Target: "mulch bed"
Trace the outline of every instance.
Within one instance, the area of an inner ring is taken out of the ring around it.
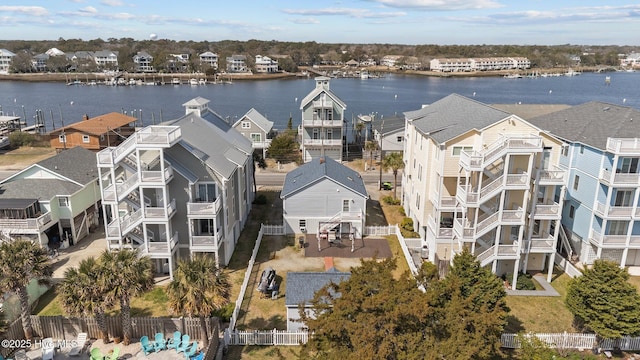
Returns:
[[[307,234],[304,246],[304,253],[305,257],[325,257],[348,258],[392,258],[392,252],[386,239],[372,238],[356,239],[353,253],[351,250],[351,240],[345,239],[338,245],[334,244],[330,246],[328,240],[321,240],[320,245],[320,251],[318,248],[318,241],[315,234]]]

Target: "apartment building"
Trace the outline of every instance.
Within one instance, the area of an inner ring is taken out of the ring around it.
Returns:
[[[97,155],[107,243],[110,251],[133,247],[154,260],[157,273],[167,274],[172,278],[177,259],[196,253],[212,253],[220,267],[227,265],[244,226],[254,198],[252,147],[250,142],[208,107],[209,100],[198,97],[184,104],[186,114],[182,117],[157,125],[148,126],[138,131],[118,146],[102,150]]]
[[[322,157],[329,157],[339,162],[342,161],[343,143],[343,135],[344,115],[347,105],[330,90],[330,78],[321,76],[315,78],[315,88],[300,102],[300,108],[302,111],[302,122],[300,130],[303,161],[308,162],[315,158]]]
[[[519,69],[529,69],[531,65],[529,58],[519,57],[493,57],[491,58],[437,58],[430,61],[430,71],[447,72],[457,72],[480,71],[502,70]]]
[[[574,261],[590,266],[597,259],[611,260],[623,266],[640,266],[640,210],[638,206],[640,194],[640,125],[640,111],[632,108],[594,101],[530,119],[531,123],[556,135],[563,143],[559,166],[568,173],[567,189],[562,219],[563,228],[566,232],[559,232],[564,246],[563,251]]]
[[[506,275],[515,285],[519,271],[546,270],[550,279],[556,252],[557,238],[565,188],[565,171],[557,166],[561,150],[560,141],[515,115],[456,94],[452,94],[422,109],[405,113],[406,121],[403,184],[403,204],[406,214],[413,219],[415,228],[423,240],[423,246],[430,262],[450,261],[454,254],[466,247],[474,254],[483,266],[491,266],[491,270],[498,275]]]

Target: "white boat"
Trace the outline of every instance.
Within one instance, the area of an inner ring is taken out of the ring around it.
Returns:
[[[568,76],[576,76],[581,74],[581,72],[578,72],[571,69],[570,69],[563,75]]]
[[[364,70],[360,72],[360,78],[363,79],[367,79],[369,78],[369,74],[368,71]]]
[[[180,85],[181,83],[180,79],[178,78],[172,78],[171,83],[173,85]]]
[[[192,85],[198,85],[198,83],[197,79],[193,78],[189,80],[189,84]]]
[[[198,82],[199,85],[206,85],[206,81],[203,79],[199,79]]]

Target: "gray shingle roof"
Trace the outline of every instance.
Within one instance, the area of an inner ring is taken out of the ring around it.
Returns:
[[[569,141],[582,143],[602,150],[606,149],[607,138],[640,138],[640,111],[633,108],[615,105],[602,102],[593,101],[563,110],[529,119],[530,123],[559,137]]]
[[[551,113],[557,111],[566,109],[571,107],[570,105],[562,104],[493,104],[492,106],[498,109],[515,115],[525,120]]]
[[[372,125],[374,129],[385,134],[391,133],[399,129],[403,129],[405,125],[405,118],[402,116],[392,115],[387,117],[383,117],[382,119],[375,119]]]
[[[457,94],[452,94],[421,109],[404,113],[408,120],[412,121],[418,131],[428,135],[436,142],[442,144],[473,129],[483,129],[488,126],[506,118],[510,116],[510,114],[474,100],[467,98]]]
[[[77,146],[61,152],[47,159],[41,161],[36,164],[83,185],[86,185],[97,179],[98,175],[96,156],[95,153],[80,146]]]
[[[324,272],[288,272],[286,280],[286,295],[285,304],[287,307],[292,306],[297,306],[302,303],[307,304],[313,299],[315,292],[331,282],[333,282],[337,284],[349,278],[351,274],[347,272],[330,271]]]
[[[267,134],[272,128],[274,124],[273,122],[269,120],[256,110],[253,107],[232,126],[235,127],[242,121],[246,118],[251,121],[255,124]]]
[[[359,173],[351,169],[328,157],[324,158],[317,158],[287,173],[281,193],[281,199],[304,188],[313,183],[325,178],[330,179],[355,192],[360,194],[364,197],[369,197],[363,181]]]
[[[207,111],[203,114],[203,118],[194,113],[190,113],[178,119],[166,122],[163,124],[180,126],[182,137],[181,145],[205,162],[215,172],[228,179],[239,165],[243,165],[253,151],[251,141],[243,136],[215,113]]]
[[[81,189],[82,187],[74,183],[68,181],[55,179],[21,179],[0,185],[0,198],[7,199],[30,199],[34,198],[43,201],[49,201],[57,195],[64,196],[69,196]]]

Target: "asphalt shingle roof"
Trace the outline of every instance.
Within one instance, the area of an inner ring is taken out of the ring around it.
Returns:
[[[332,282],[337,284],[348,279],[351,274],[347,272],[339,272],[331,269],[326,272],[288,272],[286,280],[286,291],[285,306],[297,306],[302,303],[308,305],[314,296],[314,293],[326,285]]]
[[[336,161],[328,157],[324,158],[316,158],[309,162],[287,173],[281,193],[281,197],[283,198],[308,186],[324,178],[330,179],[355,192],[360,194],[364,197],[369,197],[363,181],[359,173]]]
[[[86,185],[97,179],[98,175],[96,156],[95,153],[80,146],[77,146],[61,152],[56,155],[36,163],[40,166],[71,180],[81,184]]]
[[[572,142],[576,142],[588,145],[605,151],[608,138],[640,138],[640,111],[630,107],[620,106],[602,102],[593,101],[563,110],[529,119],[530,123],[559,137]]]
[[[392,116],[384,117],[380,120],[376,119],[372,124],[373,128],[379,132],[386,134],[394,132],[399,129],[403,129],[405,125],[405,118],[401,116],[393,115]]]
[[[37,199],[41,201],[49,201],[56,196],[69,196],[80,190],[82,187],[74,183],[68,181],[55,179],[22,179],[6,183],[0,185],[0,198],[5,199]]]
[[[488,126],[511,116],[508,112],[503,111],[482,103],[457,94],[452,94],[444,98],[435,102],[430,105],[418,110],[405,112],[404,114],[408,120],[413,122],[417,130],[429,136],[438,143],[442,144],[473,129],[481,130]]]

